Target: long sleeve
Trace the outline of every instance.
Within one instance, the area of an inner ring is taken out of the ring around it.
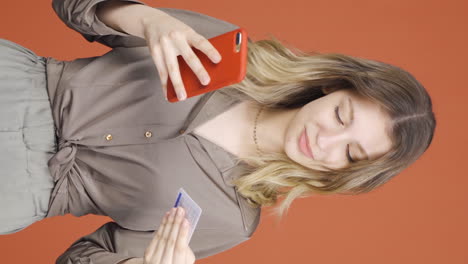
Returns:
[[[53,0],[52,7],[60,19],[70,28],[80,33],[86,39],[90,42],[96,41],[107,46],[112,48],[121,47],[133,47],[146,46],[146,40],[139,37],[127,34],[113,29],[100,21],[96,15],[96,8],[99,3],[110,0]],[[239,28],[237,25],[197,12],[188,10],[171,8],[156,8],[170,15],[191,27],[198,33],[208,39]],[[143,2],[136,0],[120,0],[123,1],[144,4]],[[247,41],[251,41],[249,37]]]
[[[96,231],[77,240],[56,260],[56,264],[105,264],[118,263],[123,260],[134,257],[142,257],[145,249],[144,244],[149,244],[152,238],[153,232],[135,231],[128,230],[121,227],[116,222],[109,222],[100,227]],[[132,243],[132,239],[136,239],[136,243]]]
[[[142,38],[115,30],[100,21],[96,15],[96,8],[98,4],[110,0],[53,0],[52,5],[53,9],[61,20],[70,28],[80,33],[84,38],[90,42],[98,42],[112,48],[119,47],[131,47],[146,46],[146,41]],[[120,0],[127,2],[133,2],[139,4],[144,4],[143,2],[136,0]]]
[[[75,242],[57,259],[56,264],[114,264],[126,259],[135,257],[142,258],[145,250],[154,236],[155,231],[135,231],[126,229],[121,227],[115,222],[108,222],[99,228],[94,232],[81,238]],[[208,229],[197,230],[192,237],[190,244],[197,260],[226,250],[248,239],[248,237],[242,238],[237,234],[229,234],[229,229],[224,230]]]

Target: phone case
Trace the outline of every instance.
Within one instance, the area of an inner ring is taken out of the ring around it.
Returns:
[[[204,86],[181,55],[177,56],[182,81],[188,98],[195,96],[228,86],[240,82],[245,78],[247,61],[247,47],[248,37],[246,31],[241,28],[237,29],[209,39],[208,40],[218,51],[223,59],[217,64],[211,61],[207,55],[192,46],[192,50],[199,59],[209,75],[211,80],[209,84]],[[169,75],[167,86],[167,96],[169,102],[179,102]],[[236,44],[237,32],[241,33],[240,41],[239,45]]]

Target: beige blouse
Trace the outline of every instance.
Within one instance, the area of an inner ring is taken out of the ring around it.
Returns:
[[[221,89],[176,103],[170,103],[165,100],[156,68],[144,39],[116,31],[99,21],[95,14],[96,5],[104,0],[53,0],[53,8],[66,25],[80,33],[89,41],[97,41],[113,49],[102,56],[65,61],[47,58],[47,76],[48,88],[59,145],[57,153],[50,159],[48,165],[55,184],[51,197],[47,217],[71,213],[77,217],[88,214],[107,215],[115,221],[107,223],[94,232],[78,240],[62,255],[58,258],[57,263],[116,263],[130,257],[143,257],[144,251],[153,237],[165,212],[173,206],[178,189],[182,187],[202,207],[203,212],[190,244],[197,258],[203,258],[228,249],[248,239],[257,227],[260,215],[260,208],[251,208],[228,181],[240,175],[241,171],[233,155],[214,143],[192,133],[195,128],[238,103]],[[157,8],[183,22],[208,39],[238,28],[238,26],[197,12],[168,8]]]

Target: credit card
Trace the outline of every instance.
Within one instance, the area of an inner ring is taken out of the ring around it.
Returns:
[[[180,188],[178,192],[178,193],[174,207],[178,207],[179,206],[185,209],[185,216],[187,219],[189,223],[190,228],[189,231],[188,242],[190,242],[192,236],[202,212],[202,209],[198,205],[186,192],[183,188]]]

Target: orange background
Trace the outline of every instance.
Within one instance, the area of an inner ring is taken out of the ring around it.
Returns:
[[[269,32],[285,43],[307,51],[334,52],[384,61],[405,68],[425,85],[432,97],[438,125],[433,143],[425,155],[408,169],[382,187],[370,193],[356,196],[311,197],[294,202],[287,217],[278,226],[264,211],[259,227],[250,240],[228,251],[202,260],[196,263],[268,263],[273,264],[296,263],[358,263],[362,264],[407,263],[468,263],[468,176],[463,166],[468,149],[467,132],[467,106],[468,88],[463,78],[467,76],[468,48],[467,26],[468,22],[468,1],[446,0],[431,1],[427,0],[320,0],[308,1],[304,0],[274,1],[269,0],[209,1],[147,1],[148,5],[192,10],[222,19],[245,28],[253,40],[265,39]],[[33,50],[37,55],[66,60],[103,54],[109,49],[97,43],[89,43],[77,33],[66,27],[53,12],[50,1],[24,1],[3,1],[0,10],[0,37],[8,39]],[[55,259],[78,238],[95,230],[111,218],[99,216],[87,216],[79,218],[67,215],[41,221],[16,234],[0,237],[0,263],[54,263]]]

